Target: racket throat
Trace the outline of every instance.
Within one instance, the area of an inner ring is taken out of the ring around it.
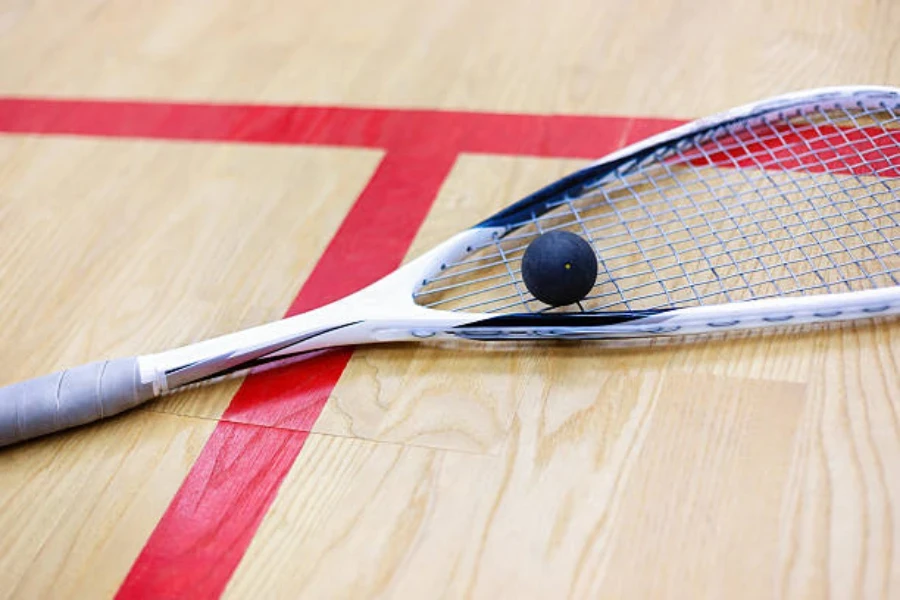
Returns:
[[[146,383],[151,383],[160,395],[190,385],[242,374],[261,368],[272,368],[319,350],[337,347],[386,342],[413,340],[431,336],[421,334],[427,330],[447,330],[471,319],[461,315],[449,314],[445,318],[435,317],[435,313],[409,303],[392,309],[386,308],[397,302],[373,302],[371,297],[351,298],[280,321],[161,353],[140,357],[141,378]]]

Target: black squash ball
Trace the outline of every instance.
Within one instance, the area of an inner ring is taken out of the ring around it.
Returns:
[[[568,231],[557,230],[543,234],[531,242],[524,253],[521,267],[523,280],[530,293],[540,301],[554,307],[573,304],[585,298],[596,283],[598,268],[597,258],[591,245],[581,237]]]

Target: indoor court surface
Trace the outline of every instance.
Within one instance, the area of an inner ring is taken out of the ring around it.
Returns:
[[[794,333],[709,340],[698,344],[611,347],[588,343],[388,345],[325,352],[288,366],[172,395],[100,423],[0,449],[0,598],[900,598],[900,319]],[[0,386],[102,358],[157,352],[314,308],[353,292],[513,201],[614,149],[691,119],[784,92],[849,83],[900,86],[900,3],[895,0],[752,2],[702,0],[432,1],[0,0]]]

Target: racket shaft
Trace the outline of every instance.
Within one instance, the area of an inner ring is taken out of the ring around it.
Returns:
[[[346,315],[363,314],[364,310],[348,298],[322,308],[279,321],[156,354],[91,363],[0,388],[0,447],[92,422],[120,413],[156,396],[191,385],[245,372],[253,368],[277,363],[307,352],[324,348],[382,341],[393,341],[398,338],[379,339],[377,331],[384,326],[384,318],[348,320]],[[409,313],[421,319],[434,313],[408,303],[395,310],[402,324],[411,325],[406,319]],[[452,316],[453,324],[462,321],[458,316]],[[400,339],[410,339],[408,330]]]
[[[91,363],[0,388],[0,447],[94,421],[125,411],[153,397],[152,384],[140,382],[137,358],[132,357]]]

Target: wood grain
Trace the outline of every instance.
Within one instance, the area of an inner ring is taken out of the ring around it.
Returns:
[[[233,598],[398,598],[663,597],[896,598],[900,589],[900,325],[874,323],[798,335],[756,336],[679,346],[605,348],[581,344],[517,347],[460,344],[442,349],[395,346],[357,352],[224,594]],[[0,1],[0,95],[248,101],[575,114],[698,116],[789,89],[849,83],[900,85],[900,3],[880,0],[731,3],[680,0],[523,2],[510,0],[270,2]],[[381,157],[374,151],[6,136],[0,139],[0,347],[0,384],[99,357],[160,349],[280,317]],[[176,396],[108,422],[0,452],[0,597],[112,597],[197,455],[238,382]],[[582,163],[521,157],[463,156],[458,161],[408,257]]]
[[[589,388],[595,385],[591,378],[597,365],[615,365],[625,373],[648,368],[688,370],[733,376],[805,382],[815,358],[811,351],[821,333],[797,337],[765,336],[707,341],[675,347],[607,347],[591,344],[507,344],[447,343],[434,346],[412,345],[358,349],[315,426],[317,432],[470,451],[495,452],[506,435],[515,405],[531,393],[532,379],[541,360],[556,360],[571,367],[572,378]],[[512,198],[517,198],[583,165],[583,161],[549,159],[464,156],[458,160],[407,256],[411,259],[455,233],[501,209]]]
[[[528,352],[507,352],[482,343],[449,343],[437,347],[412,345],[358,349],[314,427],[316,432],[478,452],[495,452],[506,435],[515,406],[525,395],[532,394],[530,373],[539,358],[546,356],[546,349],[533,348]],[[513,198],[518,198],[573,169],[584,161],[464,156],[458,159],[407,255],[411,259],[498,210]],[[510,378],[508,373],[519,373],[518,377]]]
[[[323,9],[319,2],[278,0],[249,6],[235,0],[222,0],[213,7],[198,0],[173,0],[137,5],[127,0],[35,3],[0,40],[0,55],[20,54],[3,65],[0,89],[6,93],[87,96],[249,100],[536,112],[651,114],[669,116],[696,116],[774,93],[826,83],[900,82],[900,50],[895,33],[900,29],[900,8],[895,1],[836,3],[820,0],[720,4],[714,0],[647,0],[627,3],[575,0],[564,7],[546,0],[529,2],[454,0],[436,5],[407,0],[389,0],[361,5],[353,0],[336,0]]]
[[[154,142],[8,137],[0,141],[5,158],[0,169],[3,191],[0,213],[2,309],[5,338],[17,342],[0,346],[0,382],[5,383],[100,358],[150,352],[280,318],[379,159],[378,151],[218,146]],[[0,452],[0,524],[5,532],[0,546],[0,597],[112,596],[189,469],[240,382],[236,380],[160,400],[108,422],[75,430]]]
[[[897,552],[900,529],[896,508],[900,491],[897,466],[900,459],[900,382],[898,378],[898,327],[846,328],[820,345],[817,355],[819,362],[810,383],[809,401],[793,466],[791,491],[783,508],[790,518],[781,532],[782,567],[779,576],[780,592],[786,596],[820,596],[828,592],[842,597],[893,597],[900,585],[900,563]]]
[[[0,597],[13,598],[111,597],[129,568],[214,427],[214,422],[140,410],[106,421],[103,426],[56,435],[36,443],[5,449],[0,457],[0,528]]]
[[[263,592],[290,589],[297,597],[414,597],[436,588],[453,597],[672,597],[689,588],[694,597],[759,596],[773,593],[783,518],[782,497],[787,491],[798,430],[806,401],[804,384],[755,381],[677,373],[623,375],[614,368],[604,369],[598,386],[580,386],[548,359],[544,366],[552,371],[541,394],[520,404],[500,455],[492,457],[317,436],[304,452],[312,460],[324,446],[340,447],[351,470],[328,468],[314,475],[299,465],[229,588],[236,598],[264,580]],[[313,479],[320,482],[332,511],[311,532],[308,511],[322,502],[310,499]],[[348,561],[354,561],[353,572],[343,577]],[[396,498],[390,491],[407,490]]]
[[[162,350],[280,319],[380,157],[375,151],[216,146],[154,142],[11,138],[0,140],[9,157],[0,170],[4,182],[0,232],[7,243],[1,268],[9,322],[5,332],[18,343],[0,347],[0,383],[5,384],[103,357],[134,355]],[[153,409],[216,418],[231,395],[205,396],[190,393],[155,403]],[[236,381],[222,387],[233,392]]]

